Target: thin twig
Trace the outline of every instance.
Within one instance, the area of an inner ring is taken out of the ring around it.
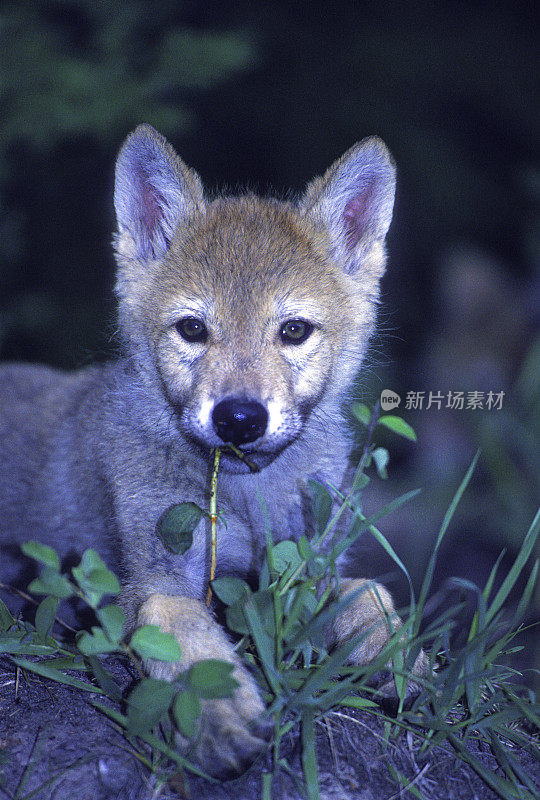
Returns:
[[[0,582],[0,588],[4,589],[18,595],[25,600],[33,605],[37,607],[40,603],[23,591],[7,584]],[[67,630],[74,634],[77,633],[77,629],[73,628],[60,617],[55,615],[54,620],[56,622]]]
[[[380,402],[378,399],[374,406],[373,410],[367,429],[365,442],[360,461],[362,464],[369,454],[373,432],[378,422],[380,414]]]
[[[230,449],[240,460],[244,461],[249,468],[251,472],[256,472],[260,471],[260,467],[256,465],[250,460],[249,460],[241,450],[231,443],[227,443],[224,447]]]
[[[210,496],[209,500],[210,512],[211,544],[211,554],[210,577],[206,601],[206,605],[209,606],[211,601],[212,595],[211,583],[214,579],[216,570],[217,552],[217,483],[221,452],[220,448],[216,448],[214,455],[214,462],[212,474]]]

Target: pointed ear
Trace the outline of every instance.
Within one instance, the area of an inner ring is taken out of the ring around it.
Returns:
[[[384,143],[377,137],[371,137],[355,145],[333,164],[322,178],[316,178],[308,187],[300,207],[318,223],[325,226],[332,240],[334,255],[348,273],[355,273],[371,252],[379,257],[381,275],[384,268],[384,250],[383,243],[392,218],[395,189],[395,166],[392,158]],[[372,270],[374,265],[371,259]]]
[[[143,124],[127,137],[120,151],[116,166],[114,199],[118,228],[114,244],[119,259],[146,261],[161,257],[168,249],[177,226],[195,212],[204,210],[203,189],[198,175],[184,164],[164,137],[148,124]]]

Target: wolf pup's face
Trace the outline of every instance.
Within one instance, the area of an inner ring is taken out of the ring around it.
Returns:
[[[248,195],[205,202],[199,177],[181,161],[167,141],[149,125],[141,125],[124,143],[117,162],[115,196],[118,230],[115,240],[121,328],[135,359],[146,371],[155,370],[180,434],[208,455],[213,448],[231,442],[262,468],[299,437],[311,418],[324,426],[324,414],[335,411],[359,368],[373,327],[379,280],[385,268],[384,239],[391,219],[395,187],[395,168],[384,143],[373,137],[353,147],[321,177],[312,181],[298,205]],[[224,466],[242,471],[245,465],[233,458]]]

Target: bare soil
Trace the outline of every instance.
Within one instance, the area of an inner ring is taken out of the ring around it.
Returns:
[[[88,693],[22,672],[17,676],[14,666],[6,659],[0,659],[0,800],[140,800],[186,798],[201,800],[254,800],[261,797],[262,773],[271,770],[270,753],[260,758],[245,775],[232,782],[217,784],[189,775],[178,775],[162,788],[117,726],[91,705]],[[345,710],[331,715],[318,725],[317,742],[321,800],[392,800],[416,796],[409,790],[403,791],[391,774],[396,770],[427,800],[493,800],[498,797],[471,768],[455,757],[452,751],[440,748],[426,757],[419,755],[419,741],[405,734],[385,748],[382,727],[371,715]],[[273,800],[296,800],[303,797],[301,789],[300,731],[295,727],[283,742],[282,753],[294,769],[292,777],[282,771],[273,784]],[[120,661],[109,659],[109,667],[127,689],[132,678]],[[524,753],[524,769],[540,783],[540,770],[537,762]],[[496,762],[489,751],[481,752],[475,752],[490,769],[497,769]]]

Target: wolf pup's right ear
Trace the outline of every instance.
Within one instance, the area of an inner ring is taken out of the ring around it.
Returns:
[[[163,136],[148,124],[142,124],[128,136],[121,149],[116,164],[114,202],[119,230],[113,239],[119,265],[145,262],[160,258],[167,250],[178,225],[192,215],[204,209],[202,184],[197,174],[186,166]]]
[[[392,218],[396,182],[394,161],[383,141],[377,137],[370,137],[353,146],[321,176],[310,183],[300,204],[301,210],[326,229],[331,239],[333,255],[347,273],[353,275],[362,269],[372,273],[373,278],[380,277],[385,267],[384,240]]]

